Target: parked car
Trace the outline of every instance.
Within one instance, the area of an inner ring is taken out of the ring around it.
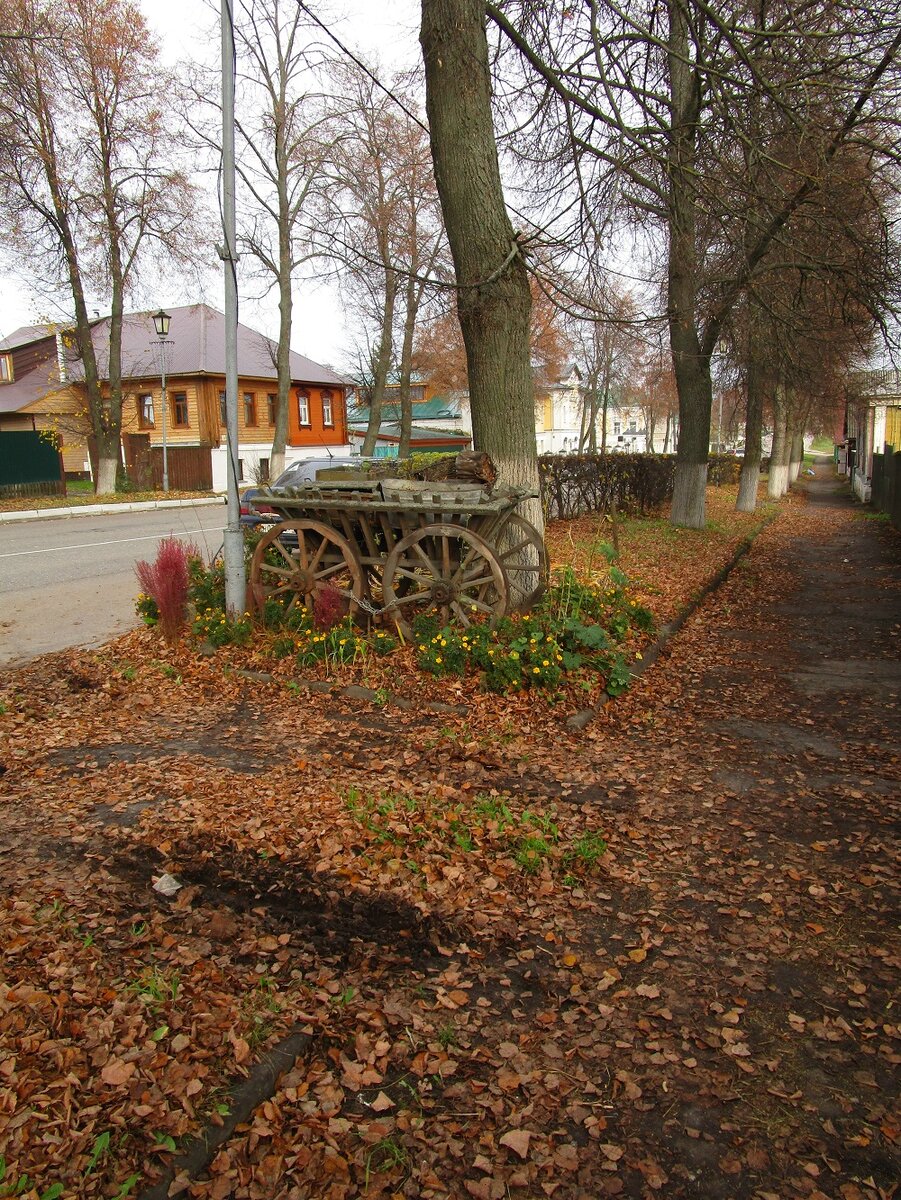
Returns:
[[[373,460],[355,456],[333,456],[298,460],[287,467],[278,478],[267,486],[272,488],[295,487],[302,483],[328,477],[329,473],[338,477],[351,477],[348,473]],[[246,529],[257,530],[276,522],[281,518],[262,494],[262,489],[258,486],[244,490],[240,497],[240,523]]]

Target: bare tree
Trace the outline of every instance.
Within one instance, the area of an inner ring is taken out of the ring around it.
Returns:
[[[364,347],[362,353],[369,417],[362,453],[374,452],[383,413],[385,391],[393,371],[398,371],[401,412],[401,454],[409,452],[411,416],[410,388],[416,331],[424,305],[434,292],[430,282],[446,251],[426,132],[413,115],[413,98],[406,93],[408,80],[403,76],[393,80],[393,92],[405,100],[402,108],[374,84],[372,76],[358,65],[344,67],[335,80],[342,109],[331,167],[328,226],[322,235],[357,318]]]
[[[4,211],[5,245],[28,258],[53,285],[66,287],[71,297],[78,353],[83,367],[92,430],[98,450],[97,492],[113,492],[119,460],[122,410],[122,321],[125,302],[137,283],[139,270],[151,257],[184,259],[193,248],[192,221],[196,203],[184,173],[173,166],[179,144],[177,131],[165,127],[157,96],[167,91],[168,79],[159,62],[158,48],[138,10],[126,0],[111,0],[100,8],[87,0],[12,0],[10,7],[20,28],[42,30],[48,36],[16,40],[0,55],[0,207]],[[98,361],[92,337],[88,298],[91,293],[110,296],[108,361]]]
[[[235,165],[243,189],[239,241],[258,264],[268,287],[278,290],[279,326],[275,363],[278,382],[275,429],[270,459],[270,476],[275,477],[284,470],[291,378],[290,356],[293,322],[293,286],[297,270],[317,256],[310,231],[323,207],[334,137],[335,107],[319,88],[318,79],[331,65],[309,38],[313,25],[302,6],[287,0],[239,0],[235,14],[235,36],[238,59],[238,109],[235,125],[241,146]]]
[[[794,214],[815,204],[823,174],[842,145],[858,137],[877,155],[893,155],[893,139],[878,132],[897,104],[899,33],[894,0],[871,4],[864,13],[849,1],[821,0],[748,6],[698,0],[632,0],[561,6],[512,0],[499,5],[488,0],[489,16],[518,56],[522,74],[508,83],[524,154],[534,165],[539,144],[546,163],[544,198],[554,197],[565,212],[579,202],[578,234],[596,236],[611,205],[623,206],[631,220],[657,232],[665,245],[666,313],[680,408],[677,474],[672,521],[702,527],[712,392],[710,363],[732,309],[758,271],[773,241],[784,233]],[[816,138],[817,168],[786,161],[783,191],[751,237],[745,217],[752,180],[739,149],[754,143],[755,97],[777,112],[798,141]],[[502,58],[500,72],[513,70]]]

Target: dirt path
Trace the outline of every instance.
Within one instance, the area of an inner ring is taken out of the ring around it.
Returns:
[[[565,731],[565,716],[512,705],[504,719],[463,712],[398,711],[329,696],[300,698],[209,672],[150,701],[90,664],[23,673],[15,703],[25,731],[6,759],[0,853],[6,884],[7,981],[0,990],[0,1099],[0,1151],[42,1187],[65,1179],[68,1196],[114,1195],[133,1174],[148,1187],[168,1160],[167,1145],[214,1120],[223,1089],[289,1030],[305,1029],[312,1047],[189,1191],[210,1198],[455,1197],[587,1200],[595,1196],[871,1200],[893,1196],[899,1174],[897,852],[901,581],[897,534],[853,511],[822,468],[806,504],[789,508],[635,688],[578,735]],[[536,874],[522,874],[504,842],[506,822],[554,842]],[[602,830],[610,847],[594,874],[556,848],[576,847]],[[172,869],[187,886],[173,903],[149,892],[150,875]],[[127,1131],[94,1169],[85,1169],[102,1129]],[[474,803],[496,814],[477,828],[465,816]],[[78,712],[77,737],[66,732],[66,714]]]

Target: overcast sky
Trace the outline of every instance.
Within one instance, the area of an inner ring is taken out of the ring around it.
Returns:
[[[369,61],[377,58],[388,73],[415,65],[419,60],[419,0],[330,0],[317,4],[317,9],[343,43]],[[315,288],[307,285],[295,289],[293,348],[320,362],[344,367],[348,340],[341,303],[334,288]],[[210,57],[210,29],[219,6],[199,0],[138,0],[150,25],[161,38],[166,59],[173,62],[191,55]],[[27,277],[0,270],[0,338],[18,327],[46,319],[62,319],[72,314],[65,297],[36,294]],[[175,278],[146,297],[147,307],[174,306],[202,299],[216,307],[223,308],[222,273],[211,274],[203,296],[183,291]],[[254,300],[254,284],[242,288],[239,278],[239,320],[277,338],[277,303],[274,293],[264,301]],[[109,310],[99,297],[95,302],[102,314]]]

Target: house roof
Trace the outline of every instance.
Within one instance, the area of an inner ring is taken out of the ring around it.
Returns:
[[[411,431],[411,444],[420,444],[424,443],[433,444],[445,442],[449,444],[458,444],[470,441],[470,435],[463,431],[455,431],[414,426]],[[401,428],[399,423],[383,423],[379,427],[379,437],[391,441],[399,441],[401,436]],[[349,432],[359,435],[365,434],[367,427],[367,421],[350,421],[348,425]]]
[[[0,352],[12,350],[21,346],[25,346],[37,341],[53,336],[55,331],[59,326],[41,324],[37,325],[19,327],[10,334],[0,340]]]
[[[445,396],[437,396],[425,401],[413,401],[411,404],[412,420],[457,419],[461,417],[459,400],[451,399]],[[401,404],[387,399],[383,404],[382,413],[385,420],[399,420],[401,415]],[[368,406],[362,405],[356,407],[350,415],[350,419],[364,422],[368,420]]]
[[[225,375],[225,314],[205,304],[172,308],[170,329],[166,347],[166,368],[168,376],[205,375]],[[160,375],[159,348],[150,312],[139,312],[124,315],[122,334],[122,372],[124,378],[152,378]],[[277,343],[240,322],[238,328],[238,373],[242,376],[274,381],[276,377],[275,356]],[[330,369],[292,350],[290,358],[292,380],[298,383],[347,387],[351,382]],[[52,336],[60,326],[23,326],[0,342],[0,350],[11,350]],[[102,375],[109,353],[109,317],[92,322],[92,335]],[[74,350],[67,357],[69,379],[79,381],[84,378],[83,367]]]
[[[59,390],[60,386],[58,365],[55,356],[51,360],[39,363],[28,373],[7,383],[0,383],[0,412],[10,413],[21,411],[51,392]]]

